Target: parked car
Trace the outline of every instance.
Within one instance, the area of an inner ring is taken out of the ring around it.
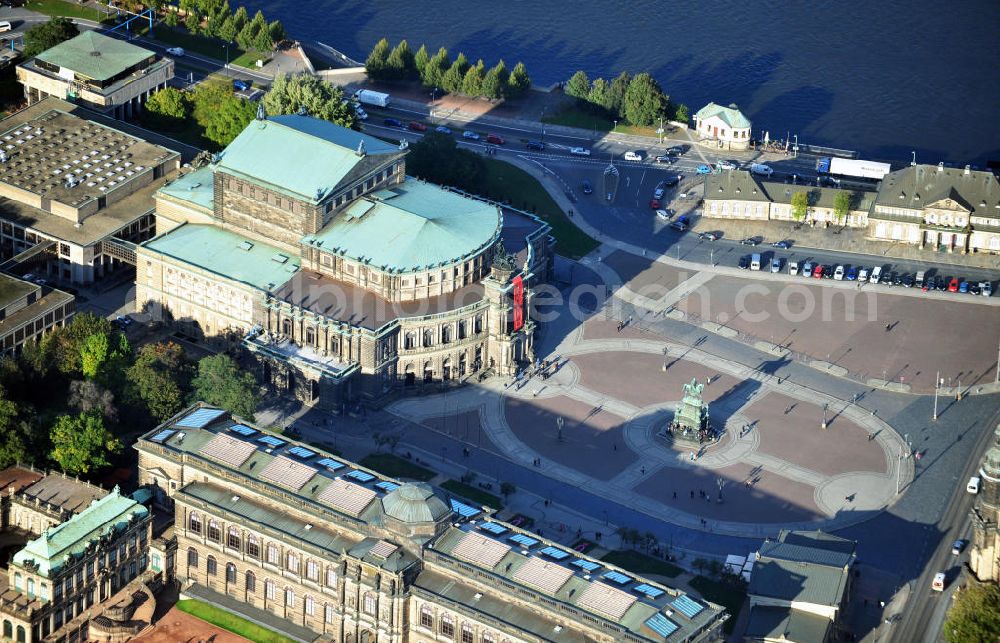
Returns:
[[[789,275],[794,276],[798,275],[799,269],[799,265],[797,261],[790,261],[788,265],[788,271]]]
[[[804,277],[811,277],[814,269],[814,264],[810,261],[805,261],[801,267],[801,275]]]
[[[656,163],[669,163],[673,162],[673,158],[668,155],[658,155],[653,158]]]
[[[581,147],[572,147],[568,150],[571,155],[586,156],[591,156],[591,150]]]
[[[687,146],[683,145],[679,146],[674,146],[666,150],[666,153],[672,155],[680,155],[687,151]]]
[[[750,257],[747,255],[743,255],[739,260],[738,267],[741,269],[748,270],[750,266]]]
[[[750,237],[744,239],[739,242],[743,245],[756,246],[760,243],[760,239],[756,237]]]
[[[170,55],[177,57],[181,57],[185,56],[185,50],[180,47],[171,47],[166,49],[166,52]]]
[[[771,273],[779,273],[781,269],[782,263],[781,259],[777,258],[773,258],[771,264]]]
[[[912,288],[915,282],[915,277],[911,274],[907,274],[903,276],[902,285],[907,288]]]
[[[944,572],[937,572],[933,578],[932,583],[931,589],[934,591],[943,591],[945,587],[946,580],[946,576]]]
[[[416,121],[412,121],[408,123],[408,128],[413,131],[424,132],[428,129],[426,124]]]
[[[677,186],[682,178],[682,175],[671,175],[661,183],[666,187],[672,187]]]
[[[129,326],[133,323],[132,319],[126,316],[119,315],[115,317],[115,322],[119,323],[125,326]]]
[[[504,145],[506,141],[504,138],[496,134],[491,133],[486,136],[487,142],[492,144],[499,145]]]
[[[369,117],[366,111],[358,104],[355,108],[355,113],[358,119],[364,121],[368,119]]]
[[[883,268],[880,266],[875,266],[872,270],[869,277],[869,282],[873,284],[877,284],[880,282]]]
[[[857,280],[858,271],[856,267],[852,266],[847,270],[845,275],[845,279],[849,281],[853,281]]]
[[[969,283],[965,280],[961,281],[959,285],[958,292],[963,294],[968,293]]]
[[[826,279],[832,279],[834,275],[835,270],[835,266],[831,265],[823,265],[823,272],[822,276]]]
[[[463,131],[462,137],[466,139],[479,141],[482,137],[476,132],[468,130]]]
[[[948,284],[947,290],[950,292],[957,292],[959,289],[959,280],[956,278],[952,278]]]
[[[981,285],[978,283],[971,283],[969,286],[969,290],[970,294],[977,295],[981,295]]]
[[[858,280],[863,282],[868,280],[869,273],[869,269],[865,267],[860,267],[858,271],[858,275],[857,276]]]
[[[822,278],[824,273],[824,266],[820,265],[816,265],[812,273],[812,278]]]
[[[403,124],[400,120],[393,118],[384,118],[384,125],[391,127],[395,127],[402,128]]]
[[[711,232],[703,232],[699,234],[699,238],[704,240],[711,241],[715,241],[719,239],[719,233],[713,231]]]
[[[592,194],[593,190],[593,187],[589,180],[584,180],[581,187],[583,194]]]
[[[662,199],[664,195],[665,190],[665,186],[662,182],[658,184],[654,190],[653,197],[656,199]]]
[[[984,282],[980,282],[979,286],[981,291],[981,295],[989,298],[992,294],[993,290],[991,282],[985,281]]]
[[[896,273],[891,271],[882,276],[881,283],[886,286],[891,286],[895,285],[896,281]]]
[[[701,175],[711,174],[712,172],[711,168],[707,165],[702,164],[698,166],[696,172]]]
[[[531,150],[544,151],[546,146],[544,142],[540,141],[533,140],[529,140],[526,144],[526,148]]]
[[[934,283],[934,289],[938,291],[945,291],[947,287],[947,283],[945,278],[941,276],[936,276]]]
[[[657,199],[652,199],[649,203],[650,208],[654,210],[659,209],[661,208],[661,204],[659,200]]]
[[[657,209],[656,214],[657,218],[664,220],[669,220],[671,216],[670,211],[662,209]]]
[[[789,240],[779,240],[771,244],[772,247],[782,249],[787,249],[791,248],[792,242]]]
[[[234,91],[246,91],[250,89],[252,85],[252,81],[249,81],[242,79],[237,78],[232,81]]]
[[[716,167],[721,170],[732,170],[737,169],[738,165],[735,161],[729,160],[721,160],[716,163]]]
[[[845,269],[843,265],[837,265],[834,271],[833,279],[838,280],[843,280],[845,273]]]
[[[440,125],[435,128],[436,132],[448,135],[452,135],[452,130],[444,125]]]
[[[964,539],[958,539],[953,542],[952,547],[951,553],[954,555],[960,555],[966,546],[968,542]]]
[[[643,161],[643,153],[640,151],[630,151],[632,150],[624,152],[624,159],[628,161]]]

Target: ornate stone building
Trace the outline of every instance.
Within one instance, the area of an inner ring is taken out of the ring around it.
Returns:
[[[985,455],[978,475],[980,479],[980,489],[971,512],[972,534],[968,566],[974,577],[980,581],[1000,582],[1000,423],[995,430],[994,443]]]
[[[486,511],[455,498],[442,498],[427,484],[401,483],[351,462],[266,432],[217,409],[201,406],[186,410],[138,440],[140,482],[154,487],[156,502],[173,511],[177,552],[175,572],[183,594],[210,600],[223,594],[239,604],[235,611],[298,637],[348,643],[454,641],[465,643],[512,643],[525,641],[620,642],[721,640],[725,612],[719,607],[671,587],[644,579],[499,520]]]
[[[158,236],[138,248],[137,304],[206,336],[240,336],[244,346],[259,357],[264,379],[308,402],[332,406],[361,397],[377,399],[390,389],[461,380],[488,368],[507,376],[532,359],[534,323],[529,315],[532,287],[550,277],[553,244],[547,223],[528,215],[405,176],[405,150],[332,123],[300,115],[265,118],[262,113],[210,164],[184,176],[156,193]]]

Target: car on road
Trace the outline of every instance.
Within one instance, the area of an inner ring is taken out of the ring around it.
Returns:
[[[791,248],[792,242],[789,240],[779,240],[771,244],[772,247],[780,249],[787,249]]]
[[[799,265],[797,261],[790,261],[788,265],[788,271],[789,275],[794,276],[798,275],[799,269]]]
[[[707,165],[702,164],[697,167],[696,172],[699,174],[704,175],[711,174],[712,171],[710,167]]]
[[[504,145],[506,141],[503,137],[499,136],[500,135],[489,133],[486,138],[487,142],[492,144],[499,145]]]
[[[756,246],[760,243],[760,239],[757,237],[749,237],[744,239],[739,242],[743,245]]]
[[[764,164],[752,163],[750,166],[750,172],[757,175],[770,176],[773,174],[773,169],[768,166]]]
[[[115,321],[123,325],[128,326],[132,324],[133,320],[126,316],[119,315],[115,317]]]
[[[820,265],[816,265],[812,273],[812,278],[822,278],[824,274],[824,266]]]
[[[657,218],[664,220],[668,220],[671,218],[671,214],[668,210],[662,209],[657,209],[656,214]]]
[[[811,277],[814,266],[813,262],[809,261],[805,261],[802,265],[801,270],[801,275],[804,277]]]
[[[959,293],[968,293],[969,284],[968,282],[964,280],[960,282],[958,290]]]
[[[845,269],[843,265],[837,265],[834,271],[833,279],[838,280],[843,280],[845,273]]]
[[[654,210],[662,208],[661,207],[661,202],[657,199],[652,199],[649,203],[649,207]]]
[[[367,120],[369,116],[365,110],[359,105],[355,107],[355,113],[358,119],[363,121]]]
[[[665,184],[661,182],[655,187],[653,195],[653,199],[662,199],[664,195],[665,191]]]
[[[589,180],[583,180],[581,187],[583,194],[593,194],[593,186]]]
[[[738,168],[738,164],[734,161],[730,160],[719,160],[716,164],[717,169],[724,170],[733,170]]]
[[[952,545],[951,553],[954,555],[960,555],[966,546],[968,542],[964,539],[956,539]]]
[[[682,178],[682,175],[672,175],[662,181],[662,185],[666,187],[672,187],[677,186]]]
[[[529,140],[526,144],[526,148],[531,150],[544,151],[546,146],[544,142],[540,141],[533,140]]]
[[[773,258],[771,264],[771,273],[779,273],[781,269],[782,264],[782,260],[779,258]]]
[[[858,274],[857,276],[858,280],[864,282],[868,280],[869,273],[869,269],[865,267],[860,267],[858,270]]]
[[[944,572],[937,572],[932,581],[931,589],[935,591],[943,591],[945,587],[946,576]]]
[[[684,154],[687,150],[689,146],[683,145],[679,146],[674,146],[666,150],[666,153],[670,155],[680,155]]]
[[[959,280],[956,278],[952,278],[948,284],[947,290],[950,292],[957,292],[959,289]]]
[[[452,130],[444,125],[440,125],[435,128],[436,132],[448,135],[452,135]]]
[[[466,139],[473,140],[480,140],[482,136],[476,132],[467,130],[463,132],[462,137]]]
[[[891,286],[895,285],[896,281],[896,273],[891,271],[884,274],[881,280],[881,283],[886,286]]]
[[[409,122],[407,127],[411,130],[420,132],[424,132],[428,129],[426,124],[416,121]]]
[[[584,156],[591,156],[591,150],[586,148],[580,147],[572,147],[568,150],[571,155]]]
[[[699,238],[703,240],[711,241],[715,241],[719,239],[721,235],[718,232],[713,231],[709,232],[705,232],[699,233]]]
[[[666,164],[672,163],[674,159],[668,155],[664,154],[662,155],[658,155],[653,158],[656,163],[668,163]]]
[[[739,260],[738,267],[741,269],[748,270],[750,267],[750,255],[743,255]]]
[[[252,81],[249,81],[242,79],[237,78],[232,81],[234,91],[246,91],[250,89],[252,85]]]
[[[383,122],[385,126],[403,128],[403,124],[400,120],[393,118],[385,118]]]
[[[177,57],[181,57],[185,56],[185,50],[180,47],[170,47],[166,49],[167,54]]]
[[[643,161],[643,153],[640,151],[630,151],[632,150],[624,152],[624,159],[628,161]]]
[[[845,275],[845,279],[849,281],[856,281],[858,274],[858,269],[852,265],[847,271]]]
[[[987,281],[982,281],[979,285],[981,291],[981,295],[987,297],[991,297],[993,290],[992,283]]]

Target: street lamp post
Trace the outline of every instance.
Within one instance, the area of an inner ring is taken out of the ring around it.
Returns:
[[[827,413],[828,407],[828,403],[825,403],[823,407],[823,418],[821,428],[826,429],[828,424]]]
[[[225,57],[226,61],[224,69],[225,69],[225,73],[228,77],[229,55],[229,44],[227,41],[224,45],[225,53]]]
[[[614,124],[613,128],[613,132],[616,132],[617,126],[617,120],[616,118],[613,122]]]
[[[793,136],[795,140],[793,150],[794,154],[794,158],[797,158],[798,151],[799,147],[798,148],[797,134]]]
[[[716,480],[718,488],[718,502],[722,504],[723,498],[722,490],[725,485],[725,479],[719,475]]]
[[[940,385],[940,376],[938,371],[936,375],[935,383],[934,396],[934,406],[932,418],[934,420],[938,420],[938,396]]]
[[[556,420],[557,428],[557,441],[562,442],[563,440],[563,432],[564,420],[562,416],[558,416]]]

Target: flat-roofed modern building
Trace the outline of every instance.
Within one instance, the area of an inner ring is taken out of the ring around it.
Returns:
[[[152,93],[165,87],[174,74],[174,61],[129,42],[104,35],[96,31],[85,31],[77,36],[59,44],[17,66],[17,79],[24,87],[25,97],[29,105],[51,96],[80,104],[120,119],[127,119],[137,115]]]
[[[39,339],[51,328],[64,326],[71,318],[74,311],[75,298],[70,294],[28,281],[0,274],[0,352],[5,354],[17,351],[26,341]]]
[[[304,640],[419,642],[448,640],[466,643],[704,641],[719,640],[727,614],[718,606],[666,585],[643,578],[505,522],[459,498],[443,496],[425,483],[404,483],[306,445],[273,434],[212,407],[197,404],[138,439],[140,483],[155,489],[154,502],[173,511],[177,551],[175,572],[183,593],[233,607],[237,612]]]
[[[533,359],[533,322],[529,314],[533,286],[548,279],[553,261],[550,227],[538,218],[405,176],[405,150],[364,134],[304,115],[262,117],[254,121],[209,165],[182,176],[156,193],[158,236],[138,248],[137,305],[189,326],[197,335],[243,337],[243,345],[259,357],[263,378],[307,402],[333,406],[362,396],[375,400],[392,388],[457,381],[487,369],[508,376]]]
[[[5,259],[34,256],[39,265],[30,268],[35,275],[74,284],[89,284],[123,264],[134,262],[134,243],[150,238],[155,232],[153,193],[180,167],[180,154],[97,121],[104,118],[49,97],[0,121],[0,255]]]

